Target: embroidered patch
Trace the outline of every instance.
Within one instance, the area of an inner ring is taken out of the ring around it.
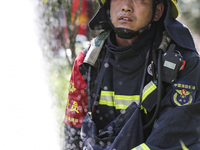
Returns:
[[[153,76],[153,71],[152,70],[153,66],[152,61],[147,68],[147,71],[149,75]]]
[[[73,93],[76,89],[74,86],[74,81],[71,80],[70,83],[69,87],[69,91]]]
[[[173,90],[172,97],[171,99],[173,103],[177,106],[181,106],[188,105],[194,103],[196,91],[197,89],[196,85],[193,83],[188,81],[180,80],[181,81],[177,81],[174,85],[173,83]]]
[[[73,103],[71,107],[70,111],[76,111],[74,112],[79,113],[78,104],[76,101],[73,101]]]

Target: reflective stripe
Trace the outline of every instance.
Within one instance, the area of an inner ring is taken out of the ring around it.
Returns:
[[[101,95],[106,96],[114,96],[114,94],[115,96],[114,91],[101,91]]]
[[[185,145],[183,141],[181,140],[180,139],[180,143],[183,150],[189,150]]]
[[[100,99],[99,104],[104,105],[115,107],[117,109],[126,109],[131,103],[136,102],[134,103],[139,104],[140,96],[138,95],[115,95],[114,91],[101,91]],[[157,88],[155,84],[152,81],[150,82],[145,86],[143,90],[142,101],[144,101],[147,97],[150,94]],[[140,108],[144,109],[143,107]],[[147,112],[146,109],[145,111]]]
[[[130,96],[126,95],[114,95],[116,94],[112,91],[101,91],[101,95],[100,99],[99,104],[103,105],[112,106],[116,108],[117,109],[125,109],[133,102],[137,102],[135,103],[139,104],[139,95],[134,95]]]
[[[112,101],[100,100],[99,104],[109,106],[115,107],[117,109],[125,109],[129,106],[128,105],[118,104],[114,104],[116,103]]]
[[[134,101],[138,104],[139,104],[139,95],[127,96],[129,95],[115,95],[113,91],[101,91],[101,100],[113,101],[114,100],[116,105],[120,104],[129,105]]]
[[[142,101],[143,102],[149,94],[153,92],[157,87],[156,86],[151,80],[144,88],[143,90]]]
[[[150,148],[144,143],[143,143],[138,146],[132,149],[133,150],[150,150]]]
[[[143,102],[149,94],[150,94],[157,88],[155,84],[151,81],[144,87],[143,92],[142,99],[142,103]],[[141,110],[144,110],[144,113],[147,114],[147,110],[141,105]]]

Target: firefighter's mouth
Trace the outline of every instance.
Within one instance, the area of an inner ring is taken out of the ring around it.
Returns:
[[[134,20],[130,17],[128,16],[127,16],[120,16],[118,20],[123,21],[129,21],[130,22]]]

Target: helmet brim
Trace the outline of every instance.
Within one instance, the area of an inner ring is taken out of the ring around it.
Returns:
[[[177,2],[175,0],[171,0],[171,12],[173,17],[176,18],[178,17],[179,13],[179,12],[178,8],[176,4]]]

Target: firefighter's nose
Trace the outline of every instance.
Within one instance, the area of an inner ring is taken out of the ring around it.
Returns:
[[[121,11],[126,12],[133,12],[133,6],[131,5],[133,5],[131,0],[124,0],[123,3],[124,1],[123,7],[122,5]]]

